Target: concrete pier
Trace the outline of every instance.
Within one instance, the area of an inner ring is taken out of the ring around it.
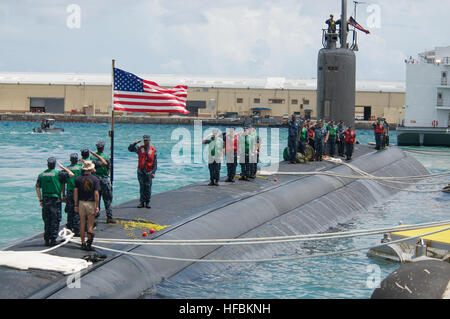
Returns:
[[[115,123],[140,124],[154,124],[189,125],[193,125],[195,120],[202,120],[203,125],[218,126],[241,126],[243,123],[243,119],[237,118],[218,119],[176,116],[164,117],[148,116],[126,115],[115,115]],[[71,122],[94,123],[111,123],[111,116],[108,115],[61,114],[39,113],[0,113],[0,121],[34,121],[39,122],[45,118],[53,118],[57,122]],[[270,119],[258,118],[252,118],[252,125],[258,127],[282,127],[286,126],[281,119],[275,118]],[[355,129],[364,129],[373,130],[372,122],[368,121],[355,121]],[[390,130],[396,130],[396,123],[389,123]]]

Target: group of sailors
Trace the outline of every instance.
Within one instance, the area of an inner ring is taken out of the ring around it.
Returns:
[[[101,198],[103,198],[107,219],[107,223],[115,223],[112,214],[112,202],[113,194],[109,175],[110,165],[110,159],[104,152],[105,143],[101,141],[96,142],[97,152],[91,151],[87,148],[81,149],[81,159],[77,152],[69,155],[70,164],[66,168],[53,157],[47,159],[47,169],[38,176],[36,184],[36,192],[42,208],[42,216],[44,223],[44,238],[46,246],[55,246],[61,220],[61,207],[64,202],[67,216],[66,228],[74,232],[75,236],[80,236],[82,240],[82,249],[91,250],[91,245],[94,237],[93,231],[99,216]],[[62,170],[56,171],[56,163]],[[85,231],[89,240],[85,241]]]
[[[375,138],[376,147],[375,148],[376,150],[380,150],[385,149],[388,145],[389,147],[389,126],[385,118],[379,118],[381,117],[377,118],[377,122],[373,123],[373,126]]]
[[[111,162],[109,157],[104,152],[105,144],[102,140],[96,143],[97,153],[86,148],[81,149],[81,160],[76,152],[69,155],[70,165],[66,168],[53,157],[47,159],[47,169],[39,175],[36,184],[36,192],[42,208],[42,216],[44,223],[44,238],[46,246],[55,246],[61,220],[61,208],[63,201],[65,204],[65,211],[67,215],[67,222],[66,227],[81,239],[81,250],[93,250],[92,245],[94,237],[94,230],[100,213],[100,202],[103,197],[107,223],[115,223],[112,212],[112,203],[113,195],[110,176]],[[150,209],[151,190],[152,180],[155,176],[157,165],[156,149],[150,145],[150,135],[144,135],[142,140],[137,141],[129,145],[128,151],[138,153],[138,163],[137,174],[140,187],[140,203],[137,207]],[[62,171],[55,170],[57,163]],[[87,240],[85,240],[85,233],[87,233]],[[137,146],[143,141],[143,145]]]
[[[351,125],[346,126],[343,121],[339,121],[336,126],[334,119],[328,122],[321,120],[313,121],[309,120],[298,120],[294,114],[288,123],[288,159],[290,163],[297,163],[297,152],[301,153],[305,158],[307,145],[309,145],[313,152],[313,161],[322,161],[324,154],[336,158],[336,148],[339,157],[346,157],[346,160],[351,160],[356,139],[356,134]]]
[[[235,182],[237,165],[240,164],[241,169],[240,180],[249,181],[256,177],[257,167],[259,161],[259,157],[261,145],[259,135],[254,127],[245,125],[243,130],[237,134],[234,127],[230,128],[226,133],[219,134],[218,130],[214,129],[212,134],[202,140],[202,144],[208,144],[208,166],[210,174],[210,181],[209,186],[219,186],[221,164],[224,157],[226,158],[227,168],[227,178],[224,182]]]
[[[93,230],[98,219],[101,197],[104,203],[107,223],[114,223],[111,206],[113,197],[110,176],[110,158],[104,152],[105,143],[99,140],[96,145],[97,152],[90,151],[87,147],[81,150],[81,160],[77,153],[70,154],[70,165],[66,168],[52,157],[47,160],[48,168],[39,175],[36,184],[36,191],[42,207],[42,217],[44,221],[44,239],[47,246],[55,245],[61,219],[61,206],[64,201],[67,215],[66,227],[82,238],[82,248],[89,250],[94,237]],[[201,142],[208,145],[208,165],[210,176],[209,186],[218,186],[222,161],[226,157],[227,173],[226,183],[235,182],[236,172],[239,163],[241,169],[239,180],[250,181],[256,177],[261,145],[260,138],[255,128],[246,124],[241,132],[236,132],[233,127],[222,134],[216,129]],[[351,160],[356,139],[356,134],[351,125],[346,126],[342,120],[336,124],[333,120],[327,122],[322,120],[312,121],[308,119],[299,120],[293,114],[288,123],[288,159],[290,163],[297,163],[297,151],[306,157],[306,147],[313,150],[313,160],[322,161],[324,155],[335,157],[336,153],[347,160]],[[138,165],[137,174],[140,187],[140,196],[138,208],[150,208],[152,182],[157,169],[157,159],[155,146],[150,145],[150,135],[144,135],[142,139],[129,145],[128,150],[138,154]],[[388,125],[384,119],[379,118],[374,127],[377,149],[381,149],[388,145]],[[93,202],[89,209],[90,213],[86,214],[88,224],[80,212],[80,204],[83,200]],[[84,245],[84,234],[87,229],[88,240]],[[57,163],[62,171],[55,169]],[[79,178],[88,175],[92,177],[86,178]],[[90,220],[89,215],[96,217]],[[143,141],[143,145],[137,146]]]

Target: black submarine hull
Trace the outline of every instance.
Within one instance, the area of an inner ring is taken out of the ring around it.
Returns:
[[[137,200],[121,204],[114,208],[114,215],[121,218],[132,219],[143,218],[168,227],[153,234],[151,238],[166,239],[202,239],[279,236],[323,232],[337,224],[347,222],[358,213],[385,200],[397,191],[368,180],[358,180],[321,176],[275,175],[278,181],[258,178],[251,182],[221,183],[220,187],[209,187],[204,183],[198,183],[152,196],[152,210],[136,209]],[[174,276],[190,276],[205,273],[226,271],[227,264],[199,263],[183,261],[172,261],[141,257],[118,253],[104,252],[109,256],[105,261],[97,263],[79,274],[79,287],[75,288],[68,285],[67,277],[61,274],[36,270],[20,271],[0,266],[0,284],[5,288],[0,291],[0,298],[139,298],[143,292]],[[107,247],[140,254],[195,259],[239,259],[272,258],[277,250],[289,253],[288,245],[276,250],[262,245],[228,246],[164,246],[122,245],[112,244]],[[356,145],[352,165],[377,176],[410,176],[428,174],[427,170],[414,158],[394,147],[378,152],[366,145]],[[318,170],[346,174],[355,174],[348,167],[327,162],[289,165],[283,161],[278,171],[309,171]],[[9,250],[42,250],[42,233],[3,248]],[[126,238],[126,232],[117,225],[100,224],[96,230],[97,238]],[[56,250],[51,254],[76,257],[84,255],[77,245],[71,243]]]

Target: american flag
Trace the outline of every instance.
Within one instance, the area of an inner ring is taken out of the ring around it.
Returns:
[[[133,74],[114,67],[114,89],[113,100],[114,110],[132,112],[154,112],[181,113],[186,114],[190,112],[186,110],[187,93],[187,86],[180,85],[168,89],[160,87],[157,83],[143,79]]]
[[[357,23],[355,19],[351,16],[350,17],[347,21],[349,24],[353,26],[357,29],[364,32],[364,33],[369,34],[370,32],[370,31],[361,26],[359,23]]]

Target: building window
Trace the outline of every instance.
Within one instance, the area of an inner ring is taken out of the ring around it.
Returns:
[[[269,103],[272,104],[284,104],[284,99],[269,99]]]
[[[292,99],[291,102],[291,104],[296,104],[294,105],[298,104],[298,100],[296,99]]]
[[[260,102],[260,98],[254,98],[253,102],[255,103],[253,104],[259,104]]]
[[[237,98],[236,102],[239,103],[243,103],[243,98]]]
[[[443,99],[442,94],[443,93],[439,92],[437,94],[437,106],[443,106]]]
[[[447,72],[445,71],[441,73],[441,85],[442,85],[446,86],[448,82],[447,81]]]
[[[303,104],[305,105],[309,105],[310,102],[309,99],[307,99],[303,98]]]

